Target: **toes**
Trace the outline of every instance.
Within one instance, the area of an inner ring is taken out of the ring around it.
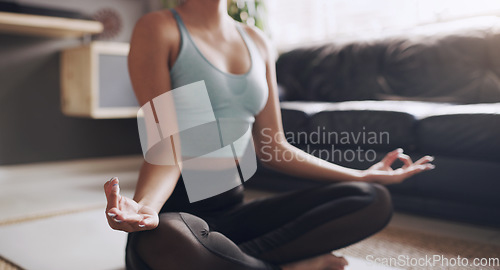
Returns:
[[[348,265],[348,261],[342,256],[336,256],[336,255],[332,253],[332,256],[329,256],[330,262],[331,263],[335,265],[333,266],[343,266],[341,267]]]

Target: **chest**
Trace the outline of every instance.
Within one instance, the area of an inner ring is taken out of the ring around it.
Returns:
[[[247,47],[239,34],[235,32],[235,35],[231,38],[223,40],[218,39],[217,36],[192,36],[193,41],[200,52],[212,65],[224,73],[235,74],[243,74],[248,72],[251,67],[251,58]]]

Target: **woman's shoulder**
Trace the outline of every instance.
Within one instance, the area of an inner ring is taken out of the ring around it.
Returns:
[[[139,36],[142,38],[153,39],[157,41],[160,40],[166,42],[175,42],[179,40],[179,35],[177,30],[177,26],[175,18],[170,10],[161,10],[159,11],[149,12],[141,17],[135,24],[133,37],[135,36]]]
[[[258,28],[254,26],[250,26],[242,23],[239,23],[243,28],[246,32],[252,39],[261,54],[266,61],[273,57],[274,51],[272,43],[263,31]]]

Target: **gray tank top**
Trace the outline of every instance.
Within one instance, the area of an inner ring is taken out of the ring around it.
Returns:
[[[203,80],[206,86],[211,105],[216,119],[235,119],[251,127],[255,120],[254,116],[263,109],[268,99],[268,87],[266,77],[266,65],[253,41],[239,23],[236,27],[245,43],[251,59],[251,67],[245,74],[233,74],[222,71],[208,61],[197,47],[190,35],[179,14],[174,9],[170,9],[176,19],[180,34],[180,48],[178,56],[170,71],[172,89],[180,87]],[[176,110],[181,113],[195,110],[191,106],[196,106],[196,102],[188,102],[191,100],[197,100],[197,96],[190,96],[186,91],[186,96],[176,97]],[[249,137],[239,141],[243,148],[251,138]],[[190,151],[189,146],[183,146],[182,152],[188,155]],[[202,114],[196,117],[203,117]]]

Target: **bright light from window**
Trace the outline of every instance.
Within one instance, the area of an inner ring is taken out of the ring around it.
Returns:
[[[403,0],[307,0],[270,0],[266,2],[269,18],[269,27],[273,40],[278,48],[285,48],[321,42],[332,39],[373,36],[381,35],[387,31],[407,29],[418,25],[484,15],[500,15],[500,0]]]

